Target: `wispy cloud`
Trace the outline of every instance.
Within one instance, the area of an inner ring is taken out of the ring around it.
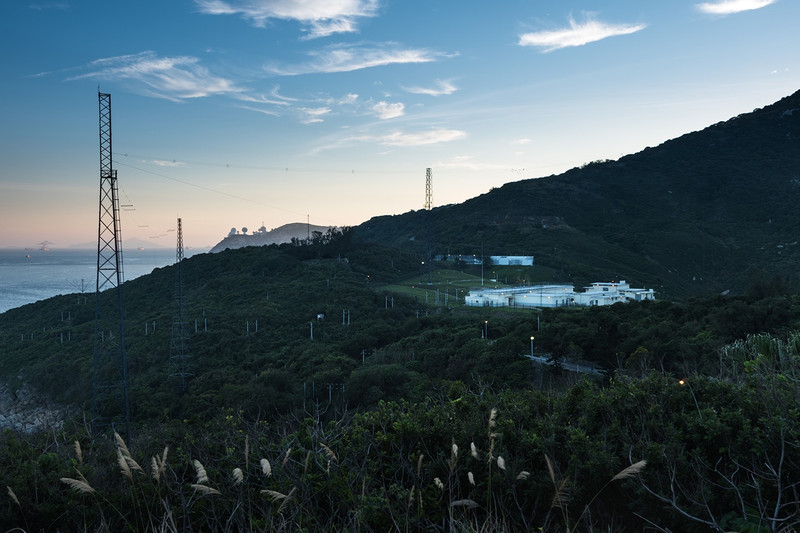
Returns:
[[[380,101],[372,106],[372,110],[380,119],[384,120],[398,117],[403,115],[405,107],[403,103],[389,103],[384,101]]]
[[[179,167],[184,165],[184,163],[179,161],[173,160],[151,160],[147,161],[142,159],[141,163],[146,163],[153,164],[158,166],[167,167]]]
[[[466,132],[460,130],[442,129],[431,129],[431,130],[416,132],[409,132],[395,131],[381,136],[359,137],[358,140],[373,142],[387,146],[408,147],[435,144],[446,142],[450,142],[462,139],[466,137]]]
[[[140,53],[99,59],[92,62],[85,67],[90,72],[69,78],[68,80],[88,79],[108,80],[113,81],[130,80],[138,83],[141,91],[151,96],[177,101],[185,99],[205,97],[213,95],[236,93],[242,92],[232,81],[211,74],[208,69],[199,64],[199,59],[190,56],[160,57],[150,50]]]
[[[362,143],[366,143],[392,147],[414,147],[455,141],[466,138],[467,134],[463,131],[440,128],[435,128],[427,130],[412,132],[398,130],[382,135],[359,135],[340,138],[330,144],[319,146],[310,152],[312,156],[324,151],[339,149]]]
[[[270,20],[283,20],[296,21],[303,25],[306,38],[317,38],[339,33],[357,32],[358,20],[376,15],[379,5],[378,0],[213,0],[194,0],[201,13],[216,15],[239,15],[248,20],[257,27],[265,27]]]
[[[511,141],[511,144],[518,145],[526,145],[531,143],[533,141],[529,138],[522,138]]]
[[[697,9],[705,13],[719,15],[724,15],[733,14],[746,11],[759,9],[775,3],[778,0],[719,0],[715,2],[707,2],[696,4]]]
[[[414,49],[402,48],[393,43],[388,43],[381,46],[372,47],[349,45],[338,45],[310,53],[311,58],[308,62],[298,65],[290,66],[268,65],[264,67],[269,72],[280,75],[296,75],[314,73],[324,73],[347,72],[369,68],[394,64],[419,63],[433,62],[445,55],[425,49]]]
[[[51,2],[47,3],[31,3],[28,8],[39,11],[50,10],[58,10],[62,11],[67,10],[71,7],[67,2]]]
[[[308,124],[322,122],[323,120],[322,116],[330,113],[331,109],[327,107],[320,107],[316,108],[298,108],[298,110],[303,116],[301,122]]]
[[[296,98],[284,96],[279,94],[279,86],[275,86],[267,95],[263,94],[240,94],[236,97],[242,101],[259,104],[267,104],[281,106],[286,106],[291,105],[292,102],[297,102]]]
[[[581,23],[577,22],[570,16],[568,28],[556,30],[527,33],[520,35],[518,44],[522,46],[530,46],[541,48],[543,52],[549,52],[563,48],[579,46],[598,41],[611,37],[635,33],[645,28],[647,24],[611,24],[591,19]]]
[[[435,87],[402,87],[406,91],[415,94],[420,94],[433,96],[450,95],[459,89],[448,80],[435,80]]]

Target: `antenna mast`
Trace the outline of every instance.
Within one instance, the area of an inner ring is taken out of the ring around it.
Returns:
[[[182,228],[182,220],[178,217],[177,222],[176,276],[173,320],[171,332],[170,353],[171,370],[170,377],[177,377],[179,381],[179,393],[184,394],[188,388],[188,378],[193,375],[189,370],[189,361],[190,357],[188,347],[187,323],[185,316],[182,275],[182,268],[181,264],[184,258]]]
[[[122,290],[123,275],[119,202],[117,184],[117,172],[112,167],[111,95],[98,92],[99,106],[100,180],[96,291],[95,296],[95,324],[92,399],[92,427],[94,431],[104,431],[110,427],[116,431],[123,431],[130,437],[130,409],[128,395],[127,364],[125,352],[125,335]],[[125,426],[117,428],[117,424]]]

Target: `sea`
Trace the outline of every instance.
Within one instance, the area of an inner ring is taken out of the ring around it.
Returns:
[[[97,251],[89,249],[60,249],[42,250],[20,249],[0,249],[0,314],[20,306],[59,295],[77,293],[95,293],[97,276]],[[165,249],[123,250],[123,280],[127,281],[152,272],[156,268],[174,264],[176,257],[175,249]],[[184,250],[184,257],[188,257],[196,253],[191,250]]]

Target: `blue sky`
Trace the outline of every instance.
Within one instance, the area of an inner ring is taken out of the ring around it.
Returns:
[[[216,245],[232,227],[253,229],[309,220],[318,225],[356,225],[376,215],[401,213],[424,206],[426,168],[433,168],[433,205],[459,203],[510,181],[556,174],[595,159],[614,159],[771,103],[800,89],[800,2],[793,0],[609,1],[340,0],[185,0],[129,2],[12,0],[0,3],[0,41],[3,47],[0,98],[0,246],[32,246],[47,240],[55,247],[96,242],[99,182],[98,89],[112,94],[113,152],[120,190],[123,240],[173,247],[175,220],[181,216],[186,246]]]

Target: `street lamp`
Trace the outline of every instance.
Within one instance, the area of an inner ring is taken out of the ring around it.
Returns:
[[[531,358],[533,358],[534,354],[534,341],[535,337],[533,336],[530,337],[531,353]]]
[[[488,320],[485,320],[484,336],[487,340],[488,338]]]

